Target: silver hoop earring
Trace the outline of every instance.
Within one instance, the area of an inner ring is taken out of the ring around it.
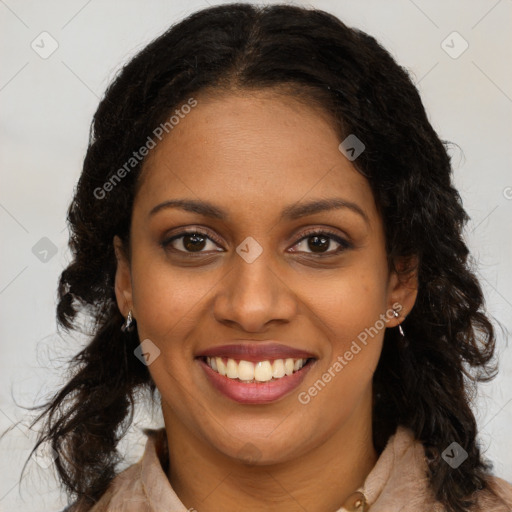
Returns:
[[[399,324],[398,327],[400,333],[403,338],[404,336],[404,332],[401,324]],[[399,313],[395,310],[393,310],[393,315],[394,313],[395,318],[397,318],[399,317]]]
[[[134,326],[133,325],[133,319],[131,309],[128,313],[126,320],[126,322],[121,326],[121,330],[124,332],[129,332],[133,331]]]

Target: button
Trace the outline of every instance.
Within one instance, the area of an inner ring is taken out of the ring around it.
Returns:
[[[343,508],[350,512],[364,512],[368,511],[366,499],[362,492],[357,491],[350,495],[344,503]]]

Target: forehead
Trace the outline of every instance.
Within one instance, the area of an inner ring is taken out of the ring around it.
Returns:
[[[160,202],[185,196],[205,199],[234,207],[243,204],[267,210],[279,205],[294,203],[306,198],[340,196],[363,205],[369,216],[376,214],[372,191],[367,181],[338,149],[341,140],[331,117],[318,107],[308,105],[292,96],[259,91],[248,93],[195,96],[197,105],[186,114],[181,115],[179,121],[148,156],[143,169],[135,204],[147,211]]]

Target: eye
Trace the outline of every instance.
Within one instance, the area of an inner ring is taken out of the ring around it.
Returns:
[[[198,229],[190,229],[167,238],[161,242],[163,248],[174,252],[192,255],[193,253],[201,254],[213,251],[216,252],[223,252],[217,247],[221,244],[214,235]],[[314,229],[305,232],[302,237],[294,246],[302,249],[294,249],[290,252],[303,252],[320,256],[330,256],[338,254],[347,249],[351,248],[352,244],[345,240],[335,233],[325,229],[320,230]],[[338,248],[334,250],[327,250],[334,244],[338,244]],[[309,252],[303,249],[308,249],[312,252]],[[212,246],[208,249],[208,244]]]
[[[298,247],[302,246],[303,248],[312,250],[308,254],[317,254],[320,256],[330,256],[338,254],[347,249],[351,248],[352,244],[345,240],[335,233],[324,229],[322,230],[313,230],[307,231],[304,235],[294,247]],[[329,249],[333,242],[338,244],[338,249],[329,251]],[[307,251],[299,250],[292,250],[292,252],[304,252],[308,253]]]
[[[198,229],[190,229],[182,232],[162,241],[161,244],[164,249],[169,249],[178,252],[188,254],[208,252],[208,250],[203,250],[208,247],[208,243],[212,243],[211,251],[212,249],[216,252],[221,252],[215,248],[219,242],[210,234]]]

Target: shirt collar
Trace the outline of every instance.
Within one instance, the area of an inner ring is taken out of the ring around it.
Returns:
[[[412,430],[399,426],[394,435],[390,437],[385,448],[362,485],[337,512],[347,512],[352,511],[365,512],[371,507],[372,512],[395,509],[405,506],[408,512],[424,512],[425,500],[432,504],[430,510],[434,511],[435,501],[430,493],[427,472],[427,464],[423,445],[415,439]],[[167,477],[168,452],[165,428],[157,430],[144,430],[147,437],[146,447],[141,462],[140,478],[145,496],[153,511],[170,510],[178,512],[186,512],[190,510],[181,501],[173,489]],[[364,505],[354,509],[354,502],[357,506],[357,492],[364,495]],[[397,498],[400,504],[397,508]]]

